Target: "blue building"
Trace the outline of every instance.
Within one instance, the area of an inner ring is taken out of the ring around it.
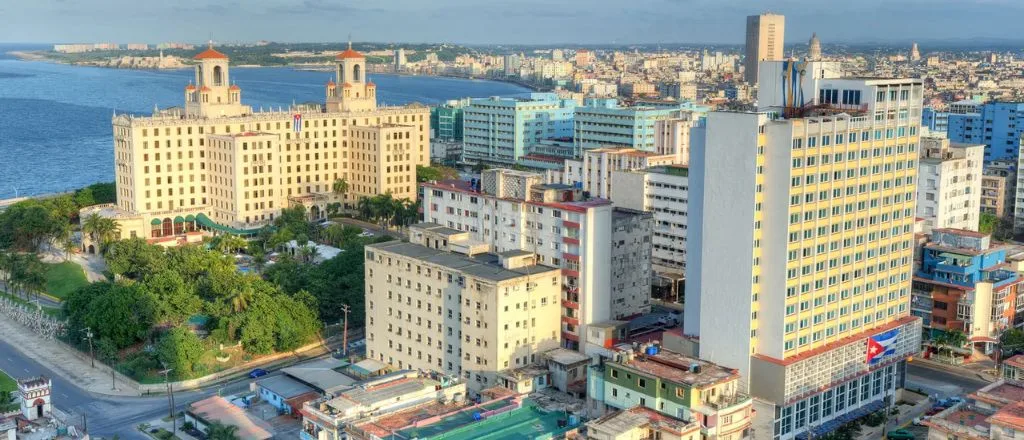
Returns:
[[[464,160],[473,162],[480,161],[494,163],[513,164],[528,153],[528,147],[544,140],[571,137],[573,133],[573,114],[577,103],[570,99],[559,99],[555,93],[532,93],[529,98],[507,98],[495,97],[471,100],[469,105],[463,109],[463,122]]]
[[[943,332],[956,331],[965,333],[973,346],[988,354],[994,347],[1002,331],[1013,326],[1015,312],[1014,303],[1023,278],[1006,263],[1006,248],[991,245],[989,236],[977,232],[953,229],[935,229],[921,251],[921,264],[915,271],[912,285],[911,314],[921,317],[925,341]],[[969,350],[964,355],[972,354]]]
[[[1018,114],[1024,120],[1024,103],[986,103],[975,107],[976,111],[971,113],[970,109],[963,113],[958,113],[955,109],[951,109],[948,119],[947,135],[952,142],[982,144],[986,145],[985,154],[985,162],[989,161],[1005,159],[1016,161],[1019,155],[1020,142],[1021,136],[1024,132],[1024,124],[1018,124]]]
[[[937,111],[930,107],[927,106],[923,108],[922,115],[922,127],[928,128],[929,131],[933,132],[946,133],[948,129],[948,124],[949,112]]]

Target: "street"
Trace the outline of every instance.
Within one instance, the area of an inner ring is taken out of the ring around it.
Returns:
[[[920,362],[907,364],[907,388],[913,390],[918,388],[923,392],[929,395],[937,394],[942,398],[974,392],[990,383],[975,376],[957,374],[953,372],[931,367],[932,366]]]
[[[91,435],[108,437],[116,434],[123,439],[148,439],[149,437],[137,431],[136,426],[140,423],[167,415],[168,405],[167,396],[142,397],[116,397],[100,395],[85,392],[26,356],[4,341],[0,340],[0,368],[15,378],[42,375],[52,378],[52,402],[55,407],[78,417],[86,416],[88,431]],[[229,394],[248,390],[249,379],[243,379],[220,387],[215,386],[190,392],[174,393],[176,411],[183,411],[191,402],[219,393]],[[75,423],[81,427],[81,420]]]

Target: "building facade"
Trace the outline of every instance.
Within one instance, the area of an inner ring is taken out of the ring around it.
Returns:
[[[111,214],[120,223],[122,236],[133,235],[159,241],[172,240],[196,228],[242,234],[268,224],[283,207],[305,205],[313,218],[322,217],[329,203],[354,204],[359,198],[388,193],[399,199],[416,197],[415,166],[429,164],[429,108],[417,105],[377,108],[376,86],[365,78],[365,57],[350,48],[337,56],[336,75],[343,82],[340,86],[332,81],[327,84],[325,106],[297,106],[287,111],[255,111],[241,102],[241,89],[231,82],[229,59],[211,47],[196,56],[195,81],[184,88],[185,107],[160,111],[151,116],[116,115],[113,119],[115,170],[118,204]],[[346,180],[350,189],[344,194],[335,194],[331,186],[337,180]]]
[[[912,314],[922,318],[923,336],[927,341],[943,332],[958,331],[965,333],[972,345],[985,354],[992,352],[1002,331],[1013,327],[1019,288],[1022,280],[1018,273],[1006,264],[1006,249],[991,244],[990,236],[970,231],[950,229],[934,229],[929,240],[923,247],[921,267],[914,274],[911,307]],[[961,355],[972,356],[969,351]]]
[[[744,80],[751,85],[757,85],[759,77],[759,63],[763,61],[776,61],[784,59],[785,16],[777,14],[765,13],[764,14],[748,16],[746,22],[745,56],[744,61]]]
[[[575,100],[561,99],[552,93],[533,93],[529,99],[495,97],[471,100],[469,105],[464,109],[464,160],[510,164],[514,163],[527,153],[527,147],[542,140],[569,137],[573,136],[573,113],[575,106]]]
[[[787,61],[761,64],[761,88],[781,80],[795,87],[791,92],[760,96],[761,113],[719,112],[710,113],[705,124],[693,130],[689,182],[690,213],[687,238],[685,334],[697,344],[700,356],[715,363],[737,367],[741,375],[740,390],[759,398],[758,425],[770,427],[766,435],[778,439],[825,434],[831,420],[878,410],[903,382],[906,359],[920,348],[920,319],[909,315],[914,230],[916,182],[923,87],[921,80],[843,78],[836,69],[813,63]],[[817,97],[818,104],[809,108],[801,97]]]
[[[981,199],[980,204],[981,212],[995,215],[999,219],[1012,218],[1016,208],[1017,162],[1001,160],[986,163],[984,167],[981,185]]]
[[[581,160],[566,160],[564,165],[563,178],[563,183],[576,186],[592,196],[607,199],[612,199],[613,186],[612,181],[614,171],[644,169],[652,166],[677,164],[677,156],[673,154],[661,155],[629,148],[601,148],[583,151]]]
[[[983,145],[977,145],[950,143],[948,139],[932,137],[921,137],[920,160],[917,191],[917,216],[924,219],[927,228],[948,228],[978,231],[982,193]]]
[[[749,438],[753,415],[753,399],[739,389],[740,376],[738,371],[651,345],[635,349],[627,345],[616,347],[612,358],[590,368],[588,372],[588,406],[598,414],[611,410],[629,410],[636,407],[644,407],[674,418],[697,422],[701,428],[702,438],[721,440],[737,440]]]
[[[613,265],[616,272],[650,275],[650,255],[638,254],[638,246],[650,241],[650,226],[637,227],[633,216],[640,216],[639,222],[654,221],[645,213],[616,212],[609,200],[586,199],[578,188],[560,184],[544,184],[544,177],[539,174],[500,169],[484,171],[479,182],[443,182],[422,184],[424,221],[470,233],[470,239],[483,243],[496,253],[520,250],[537,253],[539,264],[561,269],[561,339],[564,347],[583,350],[583,336],[591,323],[639,315],[649,311],[650,277],[646,277],[648,283],[620,283],[612,279]],[[613,243],[613,234],[621,241]]]
[[[686,166],[673,165],[653,167],[641,170],[613,171],[614,187],[612,200],[617,207],[646,211],[652,213],[654,222],[652,237],[652,268],[657,277],[655,282],[662,287],[668,287],[667,296],[679,301],[686,264],[686,237],[687,233],[689,170]]]
[[[657,152],[656,141],[659,132],[656,126],[656,121],[669,120],[689,120],[689,111],[683,110],[680,104],[657,106],[646,105],[640,106],[622,106],[615,98],[587,98],[584,106],[576,107],[573,120],[574,128],[573,135],[577,157],[587,150],[610,147],[625,147],[650,152]]]
[[[462,100],[451,100],[442,105],[430,109],[430,117],[431,139],[447,142],[461,142],[463,139],[464,108],[470,103],[468,99]]]
[[[949,110],[947,135],[952,142],[979,144],[985,144],[985,160],[989,161],[1005,159],[1018,160],[1021,137],[1024,132],[1024,124],[1018,124],[1018,115],[1024,118],[1024,103],[996,102],[980,104],[970,100],[966,104]]]

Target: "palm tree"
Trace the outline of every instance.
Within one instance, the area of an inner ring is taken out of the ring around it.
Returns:
[[[74,238],[74,231],[71,223],[67,223],[62,228],[58,236],[61,247],[65,254],[64,261],[69,261],[71,252],[77,247]]]
[[[228,234],[220,237],[217,246],[218,250],[226,254],[230,254],[235,253],[242,249],[246,248],[248,245],[248,241],[238,235]]]
[[[245,310],[252,299],[253,295],[253,289],[247,284],[243,287],[234,289],[230,297],[229,298],[232,311],[239,313]]]
[[[372,219],[373,212],[374,210],[373,205],[374,205],[370,198],[362,197],[357,203],[357,209],[359,216],[363,219],[368,220]]]
[[[239,440],[239,436],[237,435],[238,427],[234,425],[227,425],[217,422],[212,422],[207,427],[206,436],[208,440]]]
[[[4,284],[4,291],[9,293],[9,286],[11,282],[15,265],[15,254],[6,252],[0,252],[0,275]]]
[[[267,261],[267,257],[265,251],[261,250],[253,253],[252,256],[252,261],[254,270],[258,273],[262,273],[262,271],[265,266]]]
[[[342,197],[344,201],[345,197],[349,189],[349,184],[345,178],[339,178],[334,181],[332,185],[332,189],[335,195]]]
[[[98,244],[100,250],[105,249],[110,242],[113,242],[119,231],[119,224],[113,219],[102,217],[97,213],[91,213],[85,220],[82,225],[83,233],[88,234],[93,242]]]
[[[316,257],[318,255],[318,251],[315,246],[308,245],[302,246],[299,250],[299,254],[302,261],[308,263],[313,261]]]

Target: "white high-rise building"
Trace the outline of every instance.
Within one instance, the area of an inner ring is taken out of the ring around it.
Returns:
[[[650,311],[651,233],[653,220],[650,213],[614,208],[609,200],[584,198],[581,189],[561,184],[545,184],[541,174],[502,169],[484,170],[479,181],[464,182],[460,181],[430,182],[422,184],[424,221],[460,231],[468,231],[472,239],[485,244],[493,253],[521,250],[537,254],[537,264],[561,268],[562,315],[561,320],[561,340],[564,347],[583,351],[587,327],[592,324],[635,316]]]
[[[904,380],[906,359],[920,350],[921,323],[909,310],[913,260],[916,183],[923,85],[920,79],[872,79],[844,78],[824,63],[786,61],[761,63],[761,87],[781,92],[761,94],[760,113],[712,112],[703,126],[692,130],[684,330],[704,359],[738,368],[743,377],[741,388],[759,399],[755,431],[758,438],[790,439],[825,434],[832,421],[850,414],[882,407]]]
[[[979,226],[982,186],[984,145],[978,145],[951,143],[947,138],[929,137],[921,137],[919,173],[917,191],[917,216],[923,218],[927,229],[944,228],[977,231]]]

